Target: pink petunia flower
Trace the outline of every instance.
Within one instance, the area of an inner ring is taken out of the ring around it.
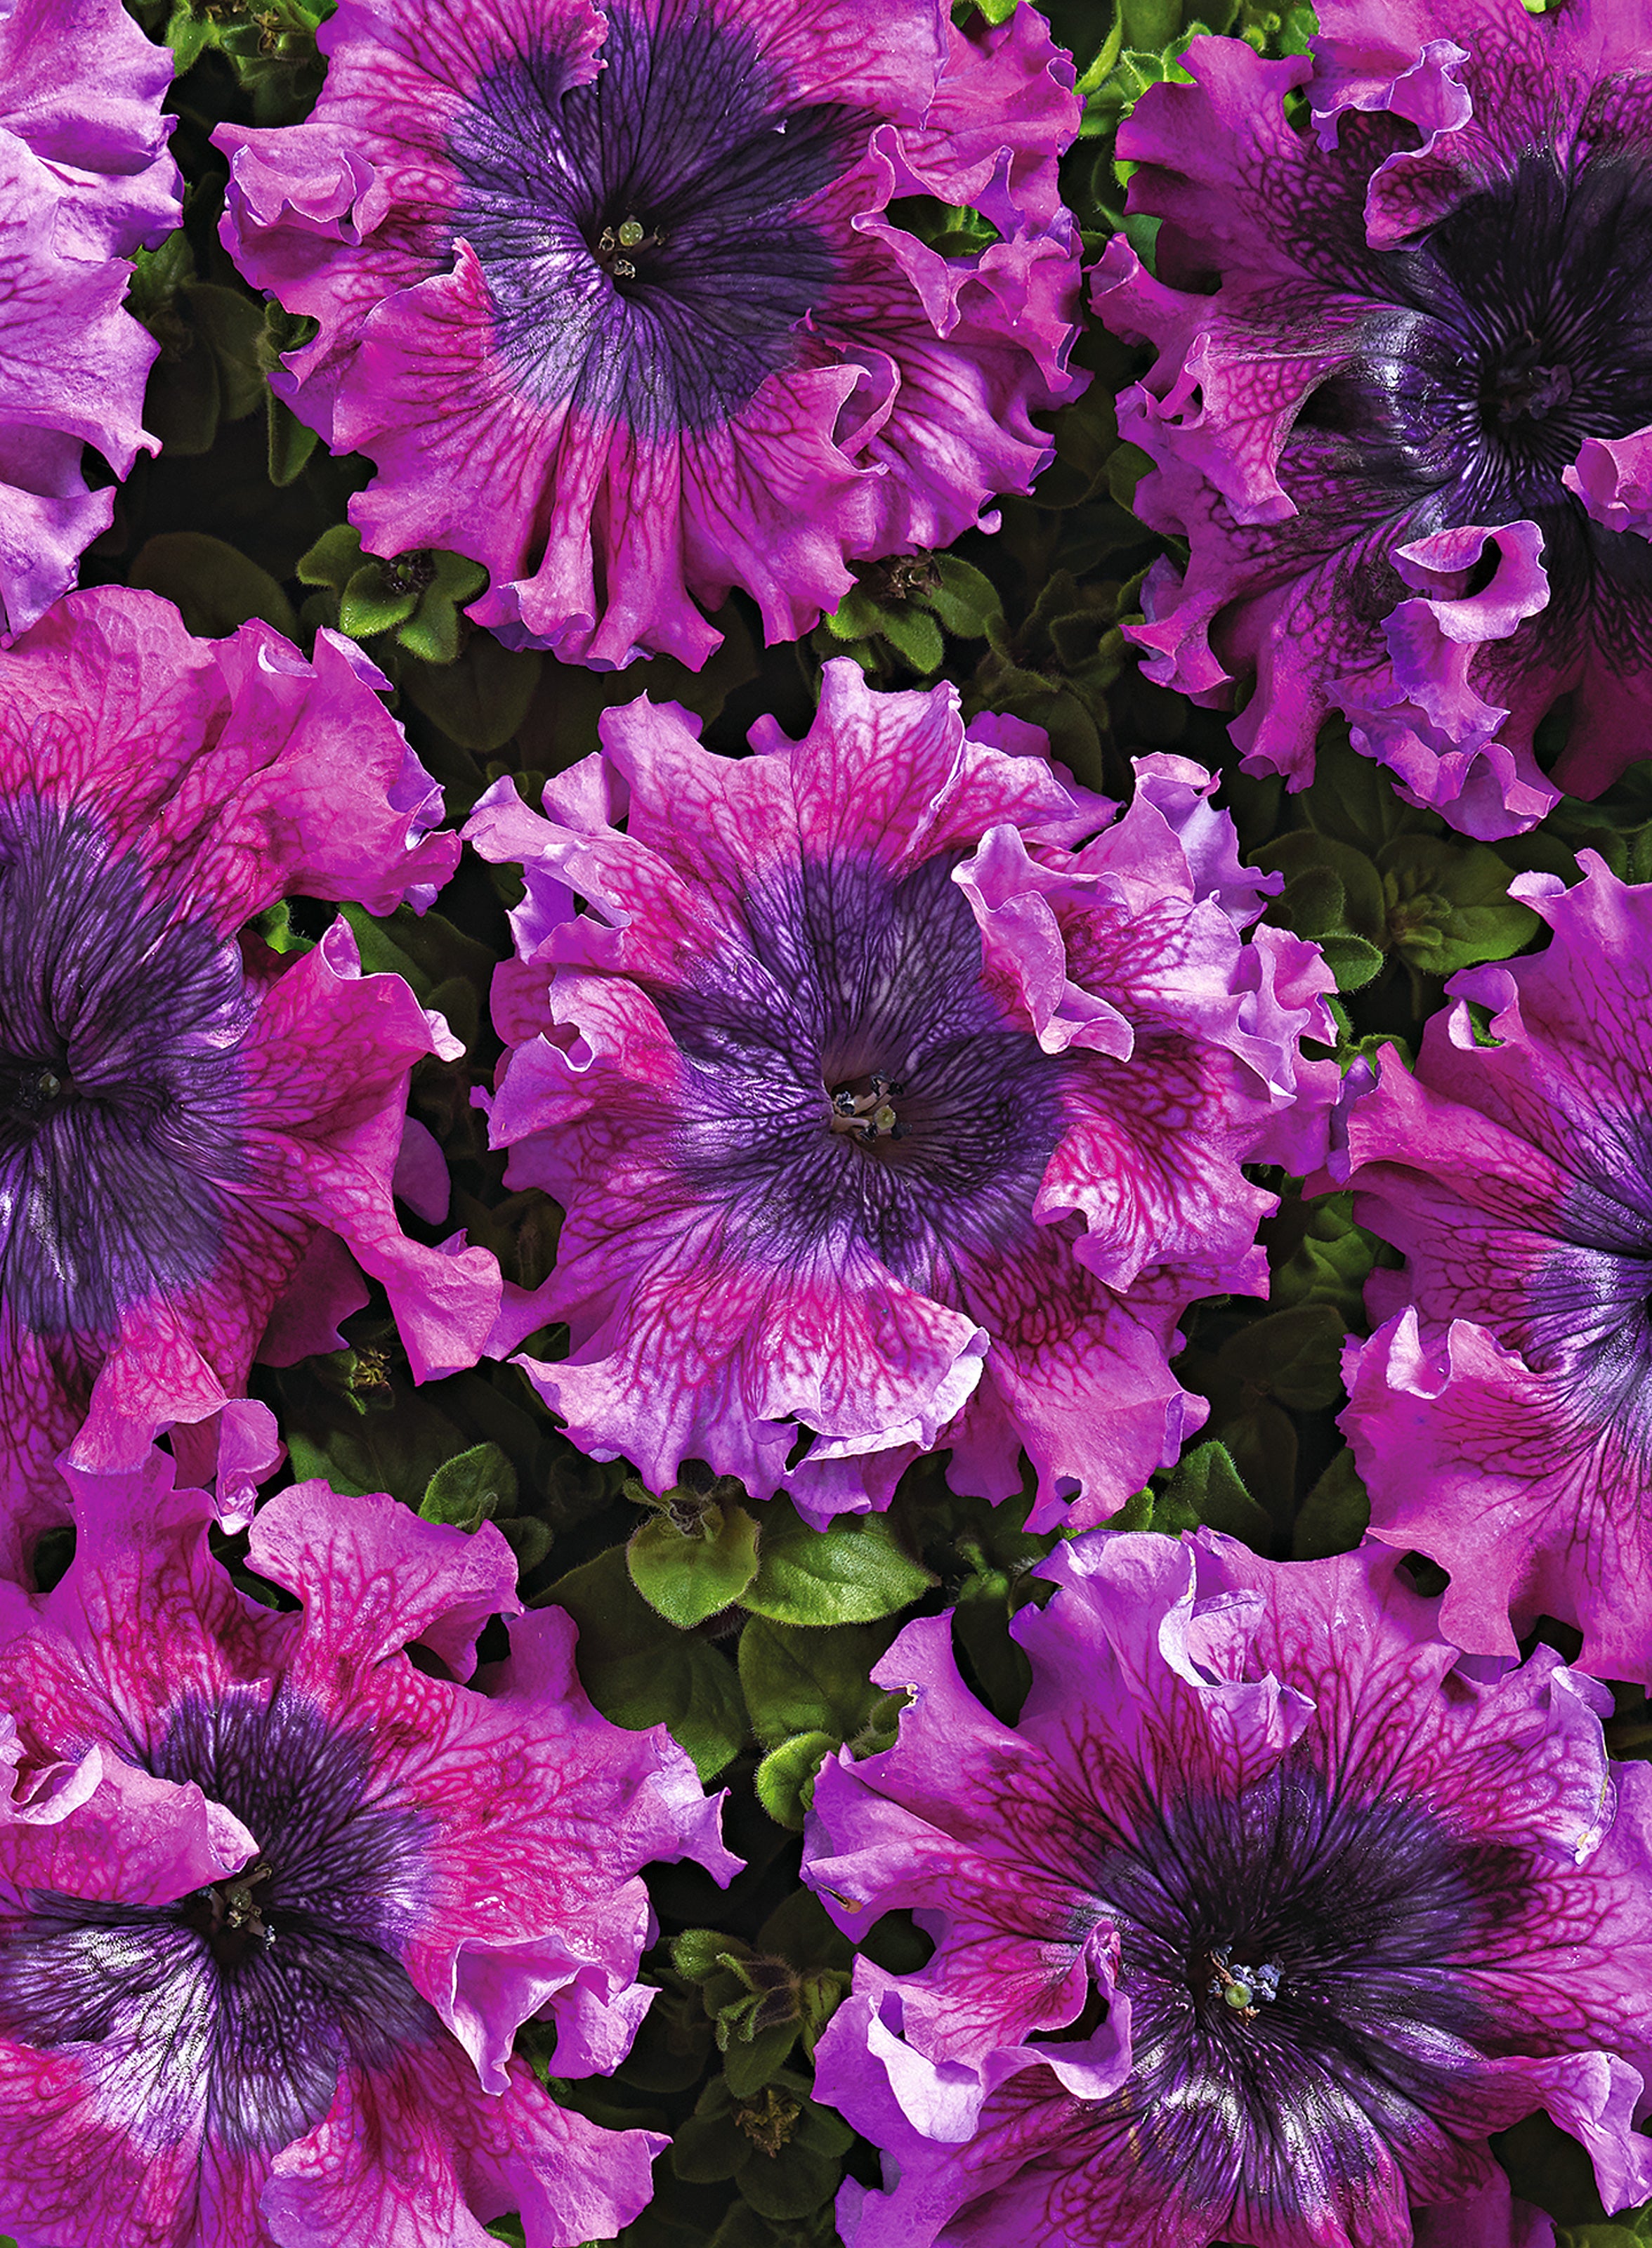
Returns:
[[[1299,1038],[1330,1035],[1318,949],[1254,922],[1263,901],[1203,770],[1175,757],[1145,757],[1125,816],[1062,778],[1037,729],[999,716],[963,723],[954,689],[874,695],[852,661],[828,664],[817,720],[798,744],[765,720],[745,760],[708,753],[682,711],[642,700],[605,716],[605,751],[550,785],[543,820],[503,780],[482,800],[466,832],[486,857],[523,862],[529,887],[493,1005],[507,1052],[490,1116],[515,1183],[540,1185],[567,1210],[545,1315],[569,1322],[569,1356],[528,1370],[582,1449],[632,1459],[657,1488],[696,1457],[764,1497],[784,1484],[812,1516],[884,1504],[918,1451],[949,1446],[954,1486],[999,1498],[1019,1488],[1024,1445],[1038,1474],[1038,1524],[1113,1513],[1203,1416],[1168,1367],[1178,1312],[1193,1296],[1267,1286],[1255,1229],[1274,1199],[1242,1174],[1246,1159],[1314,1162],[1336,1069],[1302,1059]]]
[[[350,511],[372,552],[444,545],[486,564],[494,583],[470,613],[510,640],[610,668],[653,649],[699,666],[720,638],[702,613],[741,585],[756,595],[771,639],[795,639],[850,586],[847,560],[950,543],[999,491],[1025,491],[1050,449],[1029,416],[1083,387],[1065,367],[1077,312],[1077,230],[1059,202],[1054,164],[1079,127],[1071,66],[1032,10],[960,31],[939,0],[629,0],[600,12],[586,0],[344,1],[320,34],[329,75],[313,117],[287,129],[219,128],[232,166],[223,238],[248,276],[321,326],[275,387],[333,446],[366,452],[380,473]],[[917,194],[980,210],[999,233],[983,248],[945,256],[908,230],[892,203]]]
[[[508,1658],[473,1675],[476,1634],[490,1614],[517,1610],[511,1552],[490,1525],[469,1539],[381,1498],[342,1498],[314,1482],[280,1493],[251,1525],[249,1565],[302,1604],[278,1613],[240,1593],[206,1544],[213,1502],[169,1487],[171,1463],[155,1457],[128,1478],[81,1480],[79,1547],[67,1576],[42,1597],[0,1586],[0,1705],[8,1793],[0,1813],[0,2217],[20,2248],[84,2239],[129,2248],[401,2248],[416,2239],[485,2248],[484,2222],[518,2210],[531,2248],[560,2248],[614,2234],[647,2203],[656,2134],[607,2131],[555,2105],[512,2041],[530,2016],[554,2023],[556,2073],[573,2078],[616,2066],[653,1994],[634,1978],[652,1920],[640,1868],[656,1858],[693,1857],[724,1881],[734,1869],[690,1762],[663,1731],[622,1732],[591,1708],[573,1671],[572,1622],[554,1609],[512,1623]]]
[[[887,2153],[888,2192],[845,2185],[838,2218],[848,2248],[1202,2248],[1216,2239],[1274,2248],[1533,2248],[1553,2234],[1537,2211],[1514,2207],[1487,2137],[1542,2108],[1584,2143],[1608,2209],[1652,2193],[1646,1984],[1652,1971],[1652,1773],[1607,1761],[1600,1720],[1611,1696],[1542,1648],[1525,1664],[1465,1662],[1381,1546],[1319,1563],[1272,1564],[1213,1532],[1184,1542],[1135,1533],[1080,1538],[1040,1566],[1059,1588],[1047,1607],[1024,1607],[1012,1628],[1031,1661],[1032,1692],[1013,1727],[993,1719],[961,1682],[944,1616],[909,1624],[872,1676],[911,1695],[895,1747],[856,1764],[847,1751],[820,1772],[805,1843],[806,1876],[840,1926],[859,1936],[885,1911],[911,1909],[936,1948],[924,1967],[895,1976],[864,1959],[817,2053],[817,2090]]]
[[[80,554],[113,521],[114,486],[89,490],[83,470],[84,448],[93,447],[124,477],[141,447],[159,449],[141,426],[146,379],[158,346],[123,305],[134,251],[155,246],[182,219],[179,174],[166,145],[175,121],[160,108],[174,73],[170,51],[148,41],[117,0],[11,0],[0,13],[0,280],[6,311],[0,349],[0,636],[20,633],[75,580]]]
[[[1155,346],[1155,365],[1121,403],[1121,430],[1152,456],[1136,502],[1148,523],[1188,542],[1186,565],[1162,559],[1147,579],[1138,640],[1152,678],[1210,703],[1250,689],[1232,730],[1250,770],[1310,780],[1319,726],[1341,712],[1359,748],[1391,768],[1405,796],[1477,837],[1501,837],[1533,826],[1563,790],[1597,794],[1642,750],[1652,691],[1652,17],[1639,0],[1574,0],[1533,13],[1516,0],[1324,0],[1311,56],[1264,62],[1241,39],[1197,38],[1184,58],[1194,82],[1151,87],[1120,134],[1134,210],[1160,219],[1151,274],[1121,237],[1111,243],[1097,274],[1096,309],[1116,333]],[[1533,737],[1546,717],[1559,728],[1552,776],[1539,764]]]
[[[1652,888],[1621,884],[1593,853],[1583,853],[1587,879],[1567,893],[1551,877],[1526,876],[1515,887],[1554,932],[1542,954],[1455,977],[1456,1004],[1428,1025],[1414,1076],[1390,1060],[1347,1116],[1349,1173],[1360,1219],[1406,1253],[1403,1271],[1374,1273],[1368,1292],[1379,1330],[1350,1353],[1347,1429],[1372,1496],[1372,1529],[1389,1542],[1427,1552],[1451,1571],[1444,1626],[1465,1648],[1501,1654],[1545,1612],[1582,1628],[1588,1665],[1609,1677],[1649,1676],[1648,1602],[1652,1594]],[[1490,1009],[1491,1045],[1477,1038],[1469,1002]]]
[[[169,1423],[195,1475],[210,1472],[214,1421],[241,1392],[259,1350],[279,1362],[336,1345],[337,1319],[366,1301],[363,1271],[384,1283],[417,1377],[474,1363],[500,1317],[503,1284],[493,1256],[456,1237],[438,1251],[406,1237],[391,1203],[410,1069],[422,1056],[461,1049],[397,977],[362,977],[353,936],[340,920],[311,951],[278,955],[245,924],[290,894],[356,901],[382,914],[405,898],[426,904],[456,863],[457,838],[428,832],[442,815],[441,795],[373,690],[381,682],[350,644],[323,633],[311,661],[261,622],[214,642],[192,640],[172,606],[148,593],[109,589],[72,594],[0,659],[0,1564],[16,1569],[25,1539],[63,1510],[57,1455],[85,1468],[131,1469]],[[223,1418],[225,1510],[271,1463],[267,1414],[242,1399]]]

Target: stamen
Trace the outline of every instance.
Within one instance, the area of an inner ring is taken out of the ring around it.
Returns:
[[[1272,1960],[1256,1967],[1230,1964],[1232,1947],[1230,1943],[1207,1954],[1207,1964],[1213,1972],[1207,1987],[1210,1997],[1217,1997],[1244,2022],[1256,2019],[1259,2003],[1271,2003],[1277,1998],[1281,1975],[1280,1964]]]
[[[595,252],[599,264],[614,278],[628,279],[636,278],[637,268],[630,253],[661,248],[666,239],[662,230],[648,231],[634,216],[628,216],[617,225],[605,225],[596,244]]]
[[[905,1083],[888,1079],[879,1073],[873,1073],[867,1080],[870,1091],[857,1094],[848,1085],[836,1088],[831,1095],[833,1111],[828,1127],[835,1132],[851,1134],[867,1142],[886,1137],[897,1140],[907,1136],[907,1127],[901,1122],[891,1101],[905,1093]]]

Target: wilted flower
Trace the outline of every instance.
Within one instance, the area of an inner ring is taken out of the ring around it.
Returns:
[[[528,1369],[582,1449],[632,1459],[657,1490],[692,1457],[767,1496],[782,1484],[816,1514],[885,1503],[917,1450],[949,1445],[955,1487],[1000,1498],[1019,1488],[1023,1446],[1038,1473],[1038,1523],[1114,1512],[1203,1416],[1168,1369],[1177,1313],[1192,1296],[1267,1285],[1255,1228],[1274,1200],[1242,1174],[1246,1158],[1313,1162],[1334,1065],[1302,1061],[1300,1036],[1328,1034],[1318,950],[1272,928],[1241,937],[1262,901],[1202,769],[1173,757],[1145,757],[1125,817],[1061,778],[1036,729],[1001,716],[963,724],[955,690],[874,695],[852,661],[828,665],[819,716],[800,744],[766,721],[745,760],[706,752],[682,710],[641,701],[607,715],[605,751],[550,785],[551,823],[525,810],[508,778],[483,799],[467,832],[487,857],[523,861],[529,889],[493,1007],[508,1052],[490,1117],[515,1183],[544,1187],[567,1211],[545,1315],[569,1322],[568,1358]]]
[[[80,554],[113,520],[114,486],[88,490],[82,466],[86,445],[102,454],[120,476],[128,474],[140,445],[157,449],[141,427],[145,381],[157,346],[123,305],[134,250],[155,245],[182,218],[179,176],[166,145],[175,120],[160,108],[173,76],[170,51],[147,40],[118,0],[13,0],[0,15],[0,168],[5,179],[0,247],[5,316],[0,346],[0,634],[21,632],[74,581]]]
[[[511,1626],[509,1657],[471,1677],[483,1621],[517,1607],[510,1549],[489,1525],[469,1539],[383,1498],[342,1498],[314,1482],[282,1492],[253,1521],[249,1565],[302,1603],[278,1613],[241,1593],[206,1546],[211,1501],[170,1489],[170,1463],[158,1459],[130,1478],[81,1484],[79,1543],[68,1575],[44,1597],[0,1587],[0,1705],[14,1790],[0,1807],[0,2213],[21,2248],[73,2239],[118,2248],[400,2248],[409,2240],[480,2241],[480,2223],[518,2210],[531,2248],[609,2238],[647,2202],[655,2134],[606,2131],[554,2104],[512,2042],[531,2015],[554,2023],[559,2076],[614,2067],[653,1995],[634,1980],[651,1914],[640,1868],[654,1858],[695,1857],[723,1879],[733,1868],[691,1764],[662,1731],[625,1733],[593,1710],[573,1673],[570,1619],[547,1609]]]
[[[437,1251],[405,1237],[391,1203],[411,1067],[423,1055],[460,1049],[397,977],[362,977],[353,936],[340,919],[312,949],[278,954],[245,924],[289,893],[356,901],[383,914],[405,897],[427,903],[456,863],[457,839],[426,832],[441,815],[441,795],[372,689],[378,677],[347,643],[323,633],[312,661],[257,621],[216,642],[192,640],[172,606],[147,593],[107,589],[72,594],[0,659],[0,1566],[17,1566],[20,1541],[63,1507],[53,1461],[66,1445],[80,1467],[129,1469],[168,1423],[196,1475],[210,1471],[199,1429],[239,1394],[260,1346],[278,1362],[336,1345],[336,1320],[367,1300],[361,1271],[384,1282],[417,1375],[473,1363],[499,1315],[502,1281],[492,1254],[454,1241]],[[269,1464],[264,1408],[241,1403],[229,1413],[241,1470]]]
[[[275,386],[332,445],[368,454],[380,473],[351,512],[374,552],[442,545],[486,564],[494,584],[470,613],[510,638],[610,667],[657,649],[698,666],[719,640],[702,613],[738,584],[756,594],[771,638],[795,638],[852,583],[845,559],[950,543],[997,492],[1025,490],[1049,449],[1028,416],[1080,386],[1064,368],[1077,305],[1077,231],[1059,201],[1054,161],[1079,125],[1070,65],[1032,9],[959,31],[936,0],[716,0],[689,9],[644,0],[598,11],[585,0],[345,0],[320,33],[329,75],[313,117],[289,129],[219,128],[232,165],[224,237],[246,273],[320,329]],[[931,248],[890,214],[891,201],[919,194],[991,220],[970,243]]]
[[[1642,751],[1652,698],[1652,44],[1642,11],[1607,0],[1572,0],[1536,14],[1513,0],[1325,0],[1313,56],[1267,63],[1238,39],[1196,38],[1184,60],[1195,82],[1152,87],[1119,135],[1134,210],[1161,218],[1151,276],[1121,237],[1107,247],[1096,302],[1109,326],[1157,346],[1156,365],[1121,407],[1121,428],[1155,463],[1137,490],[1145,519],[1189,541],[1186,569],[1162,559],[1144,590],[1148,675],[1209,702],[1254,681],[1233,732],[1252,770],[1311,778],[1316,731],[1329,713],[1346,713],[1356,745],[1393,768],[1405,793],[1474,835],[1497,837],[1532,826],[1565,790],[1594,794]],[[1551,714],[1565,745],[1549,781],[1534,757],[1534,732]]]
[[[1454,978],[1455,1005],[1428,1025],[1415,1075],[1385,1058],[1376,1087],[1350,1107],[1347,1131],[1357,1215],[1407,1256],[1403,1271],[1374,1273],[1368,1297],[1382,1326],[1353,1356],[1347,1424],[1372,1497],[1372,1527],[1392,1544],[1426,1552],[1451,1570],[1444,1625],[1461,1646],[1500,1654],[1544,1612],[1582,1628],[1589,1667],[1610,1677],[1652,1676],[1652,888],[1625,886],[1588,852],[1586,880],[1567,893],[1551,877],[1525,877],[1516,888],[1554,931],[1544,953]],[[1470,1004],[1491,1010],[1490,1045],[1477,1037]]]
[[[855,1764],[846,1751],[817,1780],[806,1874],[840,1925],[860,1935],[886,1910],[911,1909],[936,1948],[922,1969],[897,1977],[865,1959],[818,2053],[818,2092],[893,2157],[887,2195],[846,2186],[839,2218],[850,2248],[1396,2248],[1515,2242],[1515,2215],[1486,2138],[1541,2108],[1586,2145],[1609,2209],[1652,2191],[1652,2142],[1637,2129],[1651,2058],[1644,1995],[1652,1970],[1651,1775],[1642,1765],[1609,1768],[1599,1720],[1611,1696],[1542,1648],[1522,1666],[1464,1662],[1381,1547],[1319,1563],[1275,1565],[1205,1531],[1191,1541],[1100,1533],[1061,1548],[1041,1568],[1059,1587],[1047,1608],[1024,1607],[1013,1627],[1032,1662],[1032,1691],[1014,1728],[994,1720],[961,1683],[944,1617],[910,1624],[872,1675],[913,1695],[894,1748]]]

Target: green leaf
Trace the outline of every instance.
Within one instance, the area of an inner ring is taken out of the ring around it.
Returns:
[[[511,740],[526,716],[538,689],[545,660],[539,650],[510,650],[487,632],[473,632],[453,663],[430,664],[414,657],[403,666],[399,684],[418,709],[462,748],[478,755],[490,755]]]
[[[385,563],[376,559],[369,559],[348,578],[339,599],[339,628],[353,639],[362,640],[393,629],[413,614],[420,599],[417,591],[399,589],[387,580]]]
[[[1292,1531],[1292,1556],[1300,1560],[1314,1559],[1354,1551],[1361,1543],[1369,1522],[1369,1498],[1354,1463],[1352,1450],[1346,1446],[1337,1453],[1306,1497]]]
[[[319,432],[299,420],[284,402],[271,391],[267,394],[267,472],[271,483],[278,489],[290,485],[302,474],[319,442]]]
[[[822,1764],[841,1744],[834,1733],[810,1731],[799,1734],[770,1751],[757,1767],[754,1785],[761,1806],[778,1824],[801,1832],[805,1813],[812,1799],[814,1779]]]
[[[745,1717],[734,1667],[710,1645],[666,1623],[635,1589],[627,1573],[624,1549],[616,1546],[561,1578],[545,1597],[572,1614],[580,1630],[577,1660],[581,1679],[597,1708],[615,1723],[634,1731],[663,1723],[694,1761],[703,1779],[710,1780],[741,1747],[746,1737]]]
[[[333,525],[298,559],[295,573],[302,585],[326,588],[341,597],[349,580],[361,566],[360,535],[354,526],[346,523]]]
[[[1219,1357],[1222,1369],[1291,1409],[1308,1411],[1331,1407],[1341,1395],[1340,1360],[1346,1331],[1340,1315],[1327,1304],[1310,1303],[1263,1316],[1243,1329],[1224,1345]]]
[[[635,1530],[626,1548],[627,1565],[633,1583],[655,1610],[678,1628],[687,1630],[724,1609],[740,1596],[757,1572],[758,1531],[753,1518],[738,1505],[710,1505],[686,1529],[668,1512],[655,1513]]]
[[[888,1623],[805,1629],[754,1615],[741,1634],[738,1659],[740,1678],[754,1732],[762,1747],[771,1750],[797,1734],[820,1731],[837,1743],[853,1741],[889,1697],[871,1682],[868,1673],[889,1644],[894,1630]]]
[[[925,675],[938,670],[944,659],[945,648],[940,625],[928,610],[910,604],[894,604],[879,609],[878,629],[913,669]]]
[[[1443,977],[1480,962],[1505,959],[1528,942],[1543,924],[1532,908],[1507,896],[1510,870],[1498,854],[1482,844],[1425,835],[1398,836],[1379,853],[1376,864],[1383,881],[1390,942],[1412,967]]]
[[[1267,844],[1256,855],[1256,862],[1266,871],[1284,873],[1286,887],[1269,908],[1269,916],[1304,936],[1316,938],[1333,934],[1356,936],[1381,949],[1388,934],[1383,880],[1368,855],[1353,846],[1308,830],[1299,830]]]
[[[480,1443],[444,1463],[428,1481],[418,1510],[423,1518],[470,1532],[497,1515],[513,1516],[518,1502],[518,1473],[507,1456],[496,1443]]]
[[[1002,616],[1002,604],[997,588],[983,572],[953,554],[943,553],[936,557],[936,584],[921,597],[947,632],[957,637],[979,639],[986,634],[990,623]]]
[[[291,640],[298,634],[298,620],[284,591],[271,575],[225,541],[205,533],[182,531],[158,534],[146,541],[132,565],[128,580],[132,586],[160,593],[177,605],[187,629],[202,639],[229,635],[252,617],[261,618]]]
[[[811,1627],[874,1621],[915,1600],[936,1581],[929,1573],[897,1547],[887,1518],[880,1515],[840,1518],[821,1533],[807,1529],[787,1500],[775,1501],[763,1522],[757,1573],[742,1596],[745,1607],[776,1621]]]
[[[1270,1517],[1251,1498],[1229,1450],[1218,1441],[1209,1441],[1185,1455],[1170,1474],[1154,1503],[1153,1528],[1172,1533],[1203,1525],[1228,1533],[1265,1552],[1273,1531]]]

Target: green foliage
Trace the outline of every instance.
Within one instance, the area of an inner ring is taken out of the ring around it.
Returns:
[[[888,679],[901,671],[929,679],[939,670],[946,656],[947,635],[961,640],[982,640],[1002,618],[997,590],[984,573],[953,553],[923,553],[857,568],[857,583],[813,636],[819,655],[853,654],[874,679]]]
[[[733,1501],[741,1486],[726,1477],[704,1494],[680,1485],[658,1498],[635,1480],[626,1483],[625,1496],[652,1510],[650,1518],[634,1532],[625,1551],[632,1583],[659,1614],[680,1628],[687,1630],[727,1607],[744,1592],[757,1573],[758,1528],[751,1515]]]
[[[790,2071],[778,2071],[751,2096],[736,2095],[723,2077],[713,2080],[675,2137],[669,2159],[674,2175],[689,2183],[731,2182],[757,2216],[778,2222],[806,2217],[826,2208],[835,2194],[853,2133],[839,2116],[809,2100],[806,2080]]]
[[[734,1667],[715,1645],[672,1626],[642,1597],[631,1581],[623,1549],[613,1548],[559,1579],[547,1597],[572,1614],[579,1631],[577,1661],[581,1679],[595,1706],[615,1723],[636,1731],[663,1724],[693,1759],[703,1779],[714,1779],[737,1752],[747,1737],[745,1713]]]
[[[860,1755],[891,1743],[902,1697],[873,1685],[868,1674],[893,1635],[890,1623],[803,1628],[754,1616],[741,1635],[738,1669],[753,1731],[766,1753],[753,1782],[764,1809],[780,1824],[800,1831],[819,1765],[846,1744]]]
[[[480,565],[441,549],[421,549],[387,559],[362,554],[359,532],[350,524],[337,524],[298,560],[297,573],[301,583],[321,590],[305,609],[311,622],[328,622],[353,640],[389,641],[399,653],[423,666],[442,667],[456,661],[470,629],[459,611],[485,589],[488,573]]]
[[[518,1496],[518,1478],[511,1461],[497,1443],[487,1443],[472,1447],[444,1463],[428,1483],[418,1510],[425,1519],[470,1531],[499,1514],[514,1515]]]
[[[819,1533],[806,1528],[787,1499],[778,1499],[764,1512],[757,1573],[741,1596],[745,1607],[776,1622],[810,1627],[868,1622],[888,1614],[922,1595],[934,1580],[900,1547],[886,1515],[840,1516]]]
[[[139,552],[128,573],[129,584],[162,595],[177,605],[188,630],[202,638],[227,635],[254,617],[262,619],[290,640],[298,637],[298,620],[286,593],[273,577],[223,539],[198,531],[174,531],[151,538]]]

